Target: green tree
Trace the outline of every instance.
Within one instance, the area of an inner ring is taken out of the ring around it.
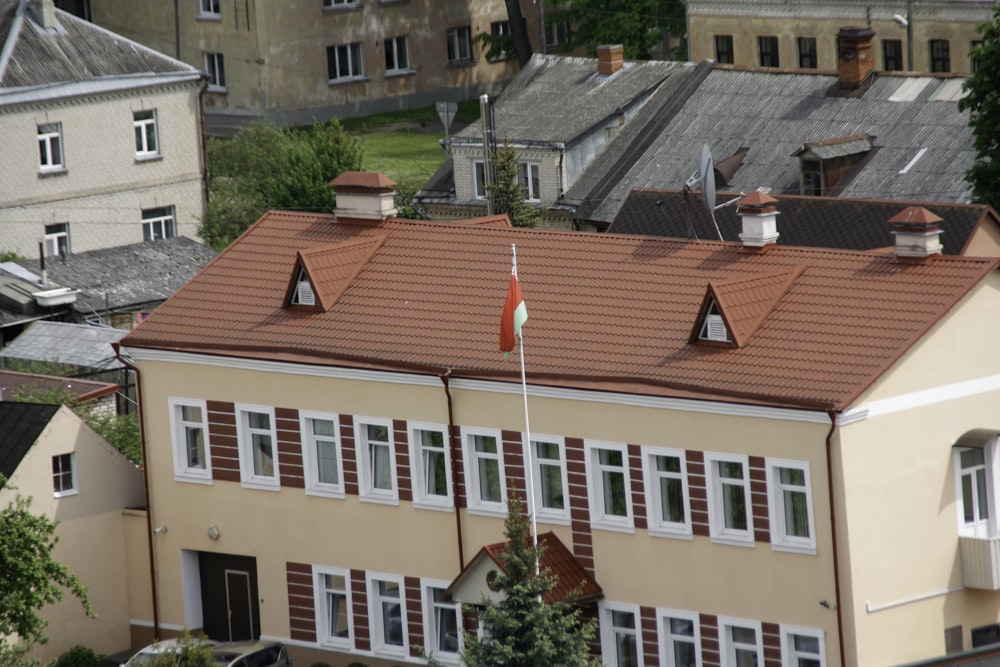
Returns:
[[[994,9],[993,21],[981,23],[977,30],[982,38],[981,43],[970,50],[970,58],[979,65],[963,87],[966,94],[958,102],[958,110],[969,110],[969,123],[973,133],[973,144],[977,153],[975,161],[966,173],[965,178],[972,188],[974,200],[1000,210],[1000,3]]]
[[[30,509],[30,499],[17,494],[0,513],[0,624],[0,660],[5,666],[33,664],[25,656],[32,647],[47,641],[44,631],[48,623],[39,614],[41,609],[62,599],[65,589],[80,601],[87,616],[94,617],[85,586],[66,566],[54,559],[52,553],[58,539],[54,534],[57,524],[46,517],[33,514]],[[0,492],[14,489],[4,476],[0,474]]]
[[[211,652],[211,645],[204,641],[204,637],[194,637],[186,630],[176,639],[176,644],[165,650],[158,653],[151,659],[143,662],[143,667],[217,667],[218,665]]]
[[[589,653],[588,643],[595,638],[597,629],[594,619],[583,619],[581,609],[568,601],[543,602],[542,597],[557,586],[557,579],[547,568],[536,574],[536,567],[543,549],[532,544],[529,522],[518,499],[512,496],[508,502],[508,513],[505,523],[506,546],[500,555],[502,566],[492,584],[502,597],[500,601],[494,602],[484,598],[478,612],[484,631],[482,640],[471,633],[465,633],[462,663],[468,667],[492,667],[499,664],[508,667],[534,667],[540,665],[559,665],[563,667],[597,667],[601,662]]]
[[[562,47],[569,52],[582,48],[593,58],[598,46],[608,44],[623,44],[625,59],[649,60],[656,51],[660,50],[660,57],[681,60],[687,59],[685,35],[686,29],[685,7],[680,0],[560,0],[546,6],[546,19],[553,21],[566,21],[571,27],[570,41]],[[671,54],[669,46],[671,38],[679,38],[679,44]]]
[[[527,195],[525,186],[521,181],[521,166],[515,149],[505,140],[504,144],[496,149],[493,156],[494,183],[486,186],[487,192],[494,204],[494,211],[498,214],[507,214],[513,226],[520,227],[536,227],[541,217],[540,209],[524,199]]]

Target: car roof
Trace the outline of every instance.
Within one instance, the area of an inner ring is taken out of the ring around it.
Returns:
[[[280,647],[284,646],[279,642],[273,641],[251,640],[245,640],[222,643],[212,646],[212,654],[218,656],[233,656],[229,659],[235,659],[263,648]]]

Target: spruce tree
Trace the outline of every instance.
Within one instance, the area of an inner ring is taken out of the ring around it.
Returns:
[[[497,214],[506,213],[515,227],[536,227],[541,217],[539,208],[526,200],[526,187],[521,181],[520,165],[516,151],[506,139],[504,144],[497,148],[493,155],[494,184],[485,186],[494,203],[494,209]]]

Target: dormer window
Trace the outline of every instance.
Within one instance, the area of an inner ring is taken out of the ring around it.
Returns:
[[[837,189],[843,189],[849,182],[853,174],[852,168],[874,150],[873,143],[874,137],[866,134],[861,134],[824,140],[807,142],[791,155],[800,159],[800,194],[806,196],[835,196]]]
[[[709,304],[704,318],[701,327],[698,338],[702,340],[730,343],[732,339],[724,321],[716,301],[712,299]]]
[[[291,300],[291,304],[296,305],[301,305],[312,306],[316,305],[315,293],[311,282],[305,271],[304,267],[300,267],[296,282],[296,286]]]

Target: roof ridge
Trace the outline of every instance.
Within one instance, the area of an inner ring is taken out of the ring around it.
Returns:
[[[24,20],[24,15],[26,8],[27,0],[19,0],[18,6],[16,7],[12,24],[4,43],[3,48],[0,52],[0,88],[3,88],[2,83],[8,66],[21,31]]]

